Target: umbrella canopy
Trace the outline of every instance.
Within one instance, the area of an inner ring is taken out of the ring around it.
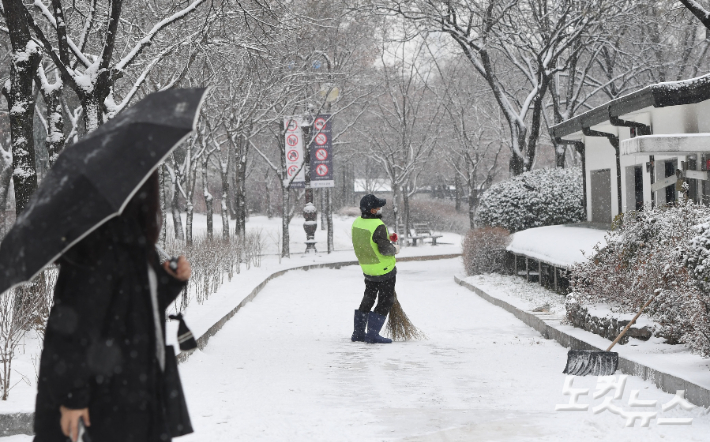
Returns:
[[[151,94],[97,129],[77,143],[64,150],[46,176],[26,207],[0,245],[0,293],[33,277],[67,250],[105,222],[121,213],[133,195],[166,156],[195,129],[201,104],[207,89],[174,89]]]

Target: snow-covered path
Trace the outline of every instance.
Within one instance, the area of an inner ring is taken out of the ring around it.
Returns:
[[[292,272],[269,283],[265,290],[212,338],[206,350],[195,354],[180,367],[196,433],[179,439],[183,441],[374,441],[393,440],[416,441],[495,441],[678,440],[708,440],[710,418],[704,409],[666,411],[662,417],[694,417],[693,426],[658,426],[654,420],[648,428],[624,428],[625,419],[608,411],[595,415],[591,412],[555,412],[555,404],[568,402],[569,397],[562,395],[566,350],[553,341],[548,341],[506,312],[490,304],[453,282],[453,274],[463,271],[459,260],[399,263],[397,288],[402,305],[414,323],[427,333],[429,340],[376,346],[349,342],[353,311],[358,305],[364,285],[358,267]],[[632,390],[640,390],[639,399],[658,399],[657,410],[672,398],[649,383],[629,377],[623,399],[614,403],[629,411],[628,398]],[[578,378],[573,386],[594,389],[597,378]],[[598,404],[603,400],[581,395],[579,402]]]

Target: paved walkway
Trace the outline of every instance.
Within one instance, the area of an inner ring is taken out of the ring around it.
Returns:
[[[548,341],[507,313],[452,282],[454,274],[463,271],[459,260],[399,263],[397,288],[403,307],[415,324],[428,334],[429,340],[376,346],[350,342],[353,309],[358,305],[363,287],[361,274],[357,268],[292,272],[269,283],[265,290],[222,329],[203,352],[196,353],[180,368],[197,433],[178,440],[183,441],[359,441],[526,441],[530,440],[569,441],[573,431],[575,441],[598,440],[632,441],[643,440],[705,441],[710,431],[710,419],[703,410],[674,410],[660,414],[660,405],[673,397],[632,376],[626,384],[624,397],[613,403],[629,411],[628,398],[632,390],[640,390],[639,399],[656,399],[660,417],[694,417],[692,426],[659,426],[655,420],[646,428],[624,428],[625,419],[610,412],[555,412],[555,404],[568,402],[569,397],[562,394],[566,350],[553,341]],[[595,389],[596,378],[577,378],[574,386]],[[581,395],[579,402],[596,405],[604,400]]]

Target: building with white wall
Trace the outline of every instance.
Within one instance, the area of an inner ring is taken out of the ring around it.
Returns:
[[[697,202],[710,203],[710,184],[708,180],[710,157],[710,75],[688,80],[655,84],[607,103],[552,127],[549,134],[559,142],[573,144],[581,154],[584,171],[585,203],[588,221],[608,223],[619,213],[640,208],[647,204],[664,204],[675,201],[679,197],[675,187],[680,178],[689,184],[688,196]]]

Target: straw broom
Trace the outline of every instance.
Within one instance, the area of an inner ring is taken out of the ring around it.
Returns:
[[[414,326],[403,310],[395,291],[395,301],[389,313],[387,325],[387,333],[393,341],[417,340],[426,339],[426,335]]]

